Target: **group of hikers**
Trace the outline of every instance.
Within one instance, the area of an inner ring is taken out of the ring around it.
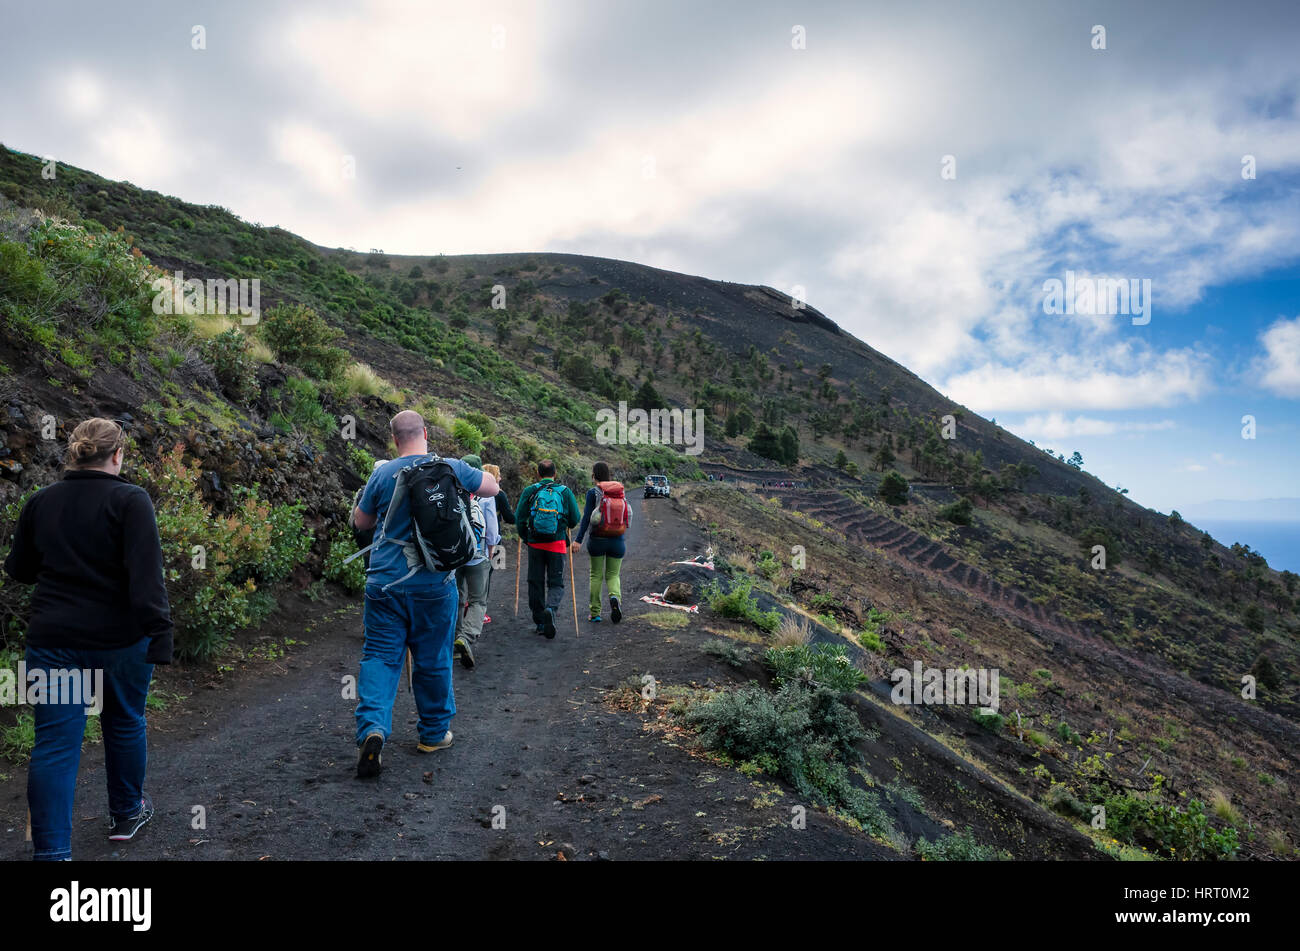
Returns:
[[[556,465],[547,458],[537,463],[537,477],[512,509],[501,485],[501,471],[475,455],[447,459],[429,453],[427,427],[421,415],[409,410],[394,415],[389,428],[397,455],[378,462],[354,500],[351,525],[372,539],[357,555],[366,558],[362,644],[355,713],[359,779],[373,777],[382,770],[382,750],[391,737],[394,705],[405,663],[418,716],[417,752],[431,753],[453,745],[453,662],[472,669],[488,611],[494,562],[501,561],[502,525],[513,525],[527,551],[528,604],[536,634],[553,639],[564,599],[567,560],[586,546],[590,557],[589,622],[601,622],[606,590],[611,622],[622,620],[621,569],[632,512],[621,483],[612,479],[609,464],[597,461],[581,513],[572,489],[556,480]],[[74,795],[89,698],[51,687],[93,672],[100,712],[109,802],[108,838],[128,842],[154,817],[154,805],[144,789],[147,757],[145,707],[154,665],[172,662],[173,634],[158,527],[149,494],[120,476],[126,445],[125,429],[113,420],[92,417],[71,433],[62,480],[33,493],[21,510],[3,569],[16,581],[34,585],[26,639],[25,670],[31,684],[45,684],[44,692],[29,690],[36,731],[27,780],[30,827],[36,861],[71,860]]]

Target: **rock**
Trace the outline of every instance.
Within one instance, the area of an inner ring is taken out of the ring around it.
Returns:
[[[669,585],[664,594],[664,599],[670,603],[687,605],[694,603],[694,590],[692,585],[686,582],[674,582]]]
[[[23,471],[24,467],[21,463],[9,458],[0,459],[0,474],[10,478],[15,478]]]

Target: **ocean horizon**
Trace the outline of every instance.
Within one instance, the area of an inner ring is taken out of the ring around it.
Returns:
[[[1270,567],[1278,571],[1287,570],[1300,574],[1300,521],[1273,521],[1214,519],[1189,520],[1189,524],[1208,532],[1218,541],[1228,546],[1237,543],[1248,545],[1266,558]]]

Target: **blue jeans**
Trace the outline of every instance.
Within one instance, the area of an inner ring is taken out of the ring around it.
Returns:
[[[143,638],[132,646],[110,650],[36,647],[28,646],[25,654],[29,674],[35,669],[103,671],[101,722],[110,813],[115,819],[127,819],[140,812],[147,759],[145,704],[154,666],[145,661],[150,639]],[[70,859],[75,788],[86,720],[87,701],[51,693],[46,702],[34,704],[35,744],[29,765],[28,792],[35,860],[42,861]]]
[[[432,745],[442,740],[456,711],[452,680],[453,638],[459,603],[457,587],[453,582],[430,588],[406,588],[399,586],[383,591],[379,585],[366,585],[364,601],[364,641],[358,681],[358,702],[356,710],[356,738],[359,746],[370,733],[380,733],[386,741],[391,733],[392,713],[407,648],[411,651],[414,697],[419,719],[420,741]]]

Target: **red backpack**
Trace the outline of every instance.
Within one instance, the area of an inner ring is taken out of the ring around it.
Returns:
[[[624,494],[624,486],[615,480],[597,483],[598,497],[596,510],[599,514],[599,522],[592,526],[592,534],[599,537],[621,537],[628,527],[630,512]]]

